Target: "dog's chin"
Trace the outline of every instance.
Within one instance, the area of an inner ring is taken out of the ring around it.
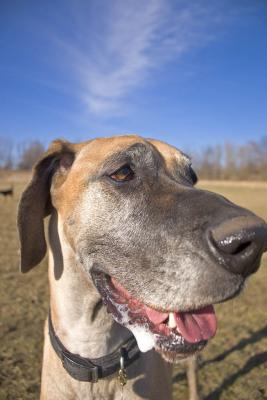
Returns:
[[[155,347],[155,349],[161,356],[164,360],[168,362],[173,364],[178,363],[187,359],[193,356],[203,349],[205,347],[205,343],[202,347],[200,347],[198,351],[193,351],[190,353],[185,354],[185,353],[174,352],[161,349],[162,348]]]
[[[178,363],[184,360],[193,356],[199,352],[207,345],[208,341],[201,341],[194,345],[184,342],[184,345],[181,347],[175,347],[171,350],[169,346],[165,344],[160,343],[160,342],[155,345],[155,350],[161,355],[164,360],[170,363]]]
[[[112,315],[116,322],[126,327],[132,332],[136,339],[140,351],[144,352],[154,349],[167,361],[173,363],[178,362],[192,356],[204,348],[210,338],[214,336],[216,331],[216,318],[212,304],[201,309],[184,312],[181,311],[173,312],[167,310],[159,311],[155,308],[148,306],[132,296],[126,289],[113,278],[99,271],[93,271],[92,276],[94,283],[100,294],[108,312]]]

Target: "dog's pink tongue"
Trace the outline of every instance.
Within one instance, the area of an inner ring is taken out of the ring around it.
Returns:
[[[201,309],[190,312],[175,312],[175,319],[177,326],[178,330],[185,339],[187,341],[190,343],[194,343],[198,342],[202,340],[207,340],[214,336],[216,332],[217,326],[216,316],[215,314],[214,307],[211,305]]]
[[[151,308],[147,306],[144,306],[145,310],[146,313],[150,321],[152,321],[155,325],[159,324],[163,322],[167,319],[169,314],[167,313],[161,312]]]

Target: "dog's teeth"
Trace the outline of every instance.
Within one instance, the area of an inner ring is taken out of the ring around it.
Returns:
[[[169,312],[168,327],[170,328],[174,328],[176,327],[176,323],[174,314],[172,311],[170,314]]]

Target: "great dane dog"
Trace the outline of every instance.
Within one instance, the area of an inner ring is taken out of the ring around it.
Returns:
[[[46,255],[46,241],[44,231],[44,217],[50,215],[48,235],[49,251],[50,312],[46,322],[41,391],[41,400],[134,399],[166,400],[171,398],[171,383],[172,363],[189,357],[200,351],[215,334],[217,324],[213,305],[234,297],[242,291],[246,278],[258,269],[262,254],[267,248],[267,224],[251,212],[237,206],[222,196],[193,187],[197,179],[187,156],[175,148],[162,142],[133,135],[97,139],[77,144],[59,140],[52,143],[49,149],[35,166],[32,179],[22,196],[19,207],[18,222],[21,246],[21,270],[25,273],[38,264]]]

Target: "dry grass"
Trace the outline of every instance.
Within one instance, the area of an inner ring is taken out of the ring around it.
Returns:
[[[0,342],[1,340],[0,373],[1,384],[0,391],[0,400],[38,399],[43,336],[43,322],[47,312],[48,298],[46,271],[46,262],[27,275],[20,275],[18,271],[18,245],[16,231],[16,211],[18,199],[24,183],[16,175],[15,184],[15,195],[13,199],[0,197],[0,258],[1,278],[0,283],[2,304],[1,311]],[[203,395],[206,400],[262,400],[267,399],[267,323],[266,315],[267,297],[267,259],[265,256],[262,269],[254,276],[250,280],[247,290],[239,299],[217,306],[217,311],[219,322],[219,332],[201,356],[200,379]],[[236,184],[232,185],[223,185],[219,182],[205,182],[204,187],[210,190],[219,192],[234,201],[253,210],[267,220],[267,192],[266,187]],[[187,388],[183,364],[175,368],[174,379],[174,400],[187,399]],[[9,177],[7,182],[2,181],[3,185],[9,183],[13,180]]]

